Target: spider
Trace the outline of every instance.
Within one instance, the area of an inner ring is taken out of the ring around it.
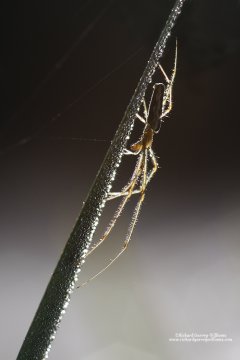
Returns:
[[[124,243],[120,251],[109,262],[103,269],[79,286],[80,287],[84,286],[101,274],[116,261],[127,248],[141,208],[145,196],[145,192],[148,184],[158,169],[158,163],[155,155],[152,149],[152,146],[154,135],[159,132],[165,117],[168,115],[172,108],[172,89],[176,74],[177,56],[177,43],[176,41],[175,58],[172,73],[170,79],[160,64],[158,62],[158,67],[165,80],[165,84],[161,83],[154,83],[151,96],[148,107],[144,98],[143,100],[143,116],[136,114],[136,119],[138,119],[144,123],[144,128],[140,139],[135,143],[130,146],[130,150],[125,149],[124,154],[137,156],[137,161],[132,175],[129,181],[120,192],[113,192],[108,194],[107,202],[121,196],[122,200],[118,208],[103,235],[100,239],[88,252],[85,257],[89,256],[96,248],[106,240],[129,199],[135,194],[140,194],[140,196],[135,207],[130,225],[129,226]],[[149,159],[151,160],[152,168],[149,173],[147,164]]]

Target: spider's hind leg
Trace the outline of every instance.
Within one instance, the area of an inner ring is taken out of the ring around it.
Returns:
[[[134,189],[136,185],[137,181],[139,177],[142,173],[143,162],[143,158],[142,153],[139,158],[131,178],[128,183],[122,190],[121,192],[117,193],[113,193],[112,197],[110,192],[110,197],[106,200],[111,200],[117,197],[123,197],[123,198],[113,217],[110,221],[108,226],[102,237],[100,239],[88,252],[85,257],[89,256],[97,247],[104,242],[114,227],[117,220],[121,214],[127,202],[132,195],[134,193],[135,193]]]
[[[115,262],[122,254],[127,248],[129,243],[130,242],[132,233],[137,221],[138,216],[145,196],[145,191],[147,184],[147,150],[145,150],[143,158],[143,165],[142,172],[140,176],[142,175],[142,180],[141,195],[135,207],[131,223],[128,229],[127,235],[125,239],[124,243],[121,249],[116,256],[112,259],[110,261],[105,267],[96,274],[81,285],[79,286],[82,287],[86,285],[101,274]],[[95,249],[100,243],[99,244],[93,248]],[[90,250],[91,253],[94,250]]]

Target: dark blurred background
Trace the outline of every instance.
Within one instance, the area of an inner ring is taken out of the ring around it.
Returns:
[[[240,353],[239,308],[240,295],[239,280],[239,235],[240,195],[239,146],[240,14],[240,0],[188,0],[185,5],[161,63],[167,73],[171,73],[174,57],[175,38],[178,38],[178,59],[173,108],[154,144],[161,168],[149,186],[145,202],[128,251],[107,271],[87,287],[76,291],[50,354],[51,359],[82,359],[86,360],[113,359],[161,359],[168,360],[237,359]],[[112,138],[122,117],[157,39],[175,1],[106,0],[64,1],[2,2],[0,11],[2,31],[0,70],[2,92],[1,101],[0,150],[1,177],[0,182],[0,226],[1,341],[0,358],[9,360],[16,356],[54,268]],[[90,258],[81,274],[80,283],[96,272],[120,249],[131,216],[132,202],[107,242]],[[206,334],[213,332],[225,335],[233,341],[222,343],[173,343],[168,340],[180,332]],[[116,192],[124,183],[134,167],[133,159],[124,158],[115,187]],[[106,207],[98,236],[107,224],[116,203]]]

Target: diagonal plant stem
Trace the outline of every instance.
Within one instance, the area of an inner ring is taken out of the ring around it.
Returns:
[[[49,283],[18,355],[17,360],[39,360],[46,359],[50,350],[52,342],[70,300],[70,296],[75,286],[82,263],[87,252],[104,206],[118,167],[121,161],[124,149],[131,132],[136,114],[139,109],[147,88],[155,71],[159,59],[163,54],[167,40],[170,36],[171,31],[180,13],[185,0],[176,0],[175,4],[153,51],[142,76],[117,131],[93,184],[80,214]]]

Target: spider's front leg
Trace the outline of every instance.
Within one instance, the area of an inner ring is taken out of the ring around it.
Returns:
[[[172,109],[172,91],[174,80],[175,80],[177,63],[177,40],[176,42],[175,56],[174,65],[171,77],[169,78],[162,67],[160,63],[158,64],[159,66],[159,68],[163,75],[165,79],[167,84],[166,89],[164,92],[164,94],[162,106],[162,110],[161,119],[163,119]]]
[[[146,124],[148,116],[148,111],[145,99],[143,97],[142,105],[143,103],[143,111],[144,117],[140,116],[137,112],[136,117],[137,118],[143,123]]]

